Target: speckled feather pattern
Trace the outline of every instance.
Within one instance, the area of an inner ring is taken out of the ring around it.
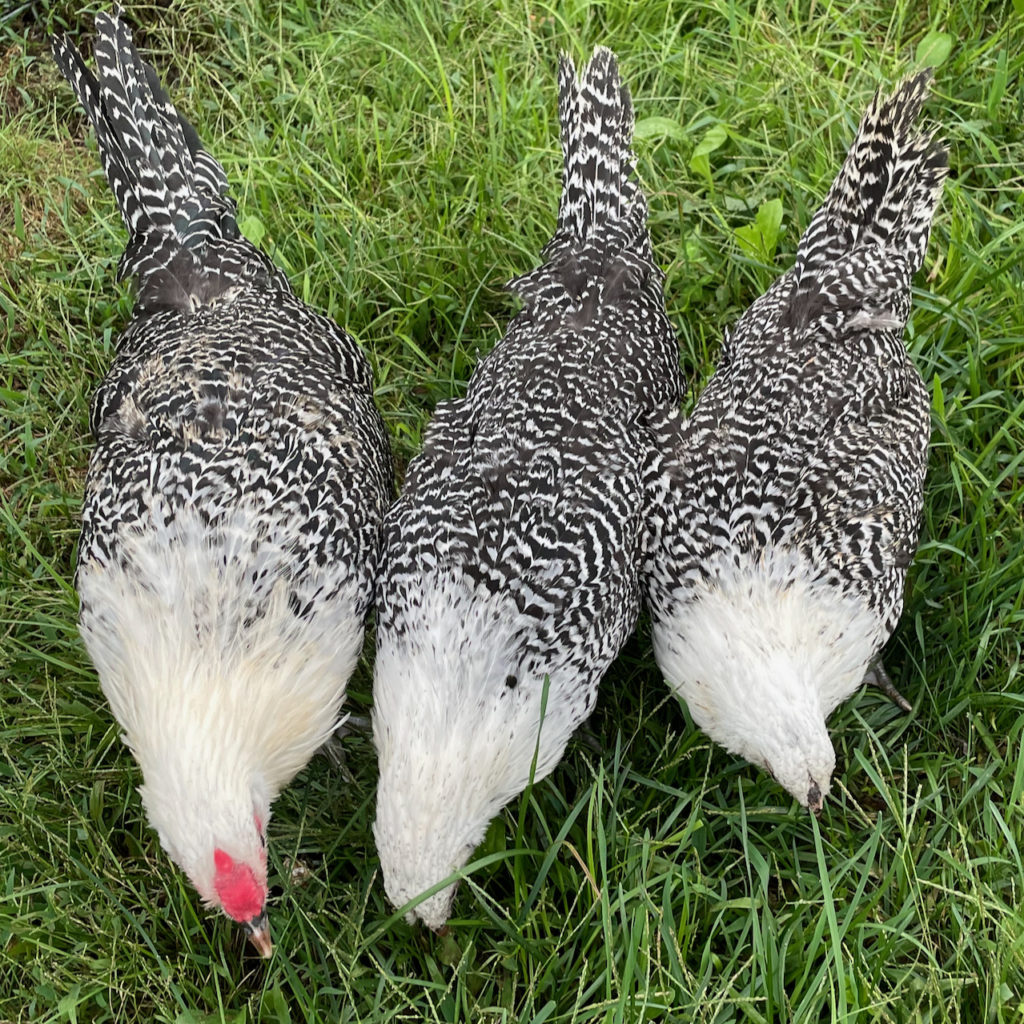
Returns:
[[[653,433],[655,455],[646,475],[648,519],[643,577],[658,648],[670,631],[689,628],[687,605],[703,599],[725,580],[769,578],[769,563],[786,564],[785,578],[841,596],[869,613],[871,627],[863,649],[876,655],[894,628],[901,612],[904,581],[917,544],[930,427],[928,395],[901,342],[910,307],[910,278],[920,268],[946,171],[946,150],[914,127],[931,78],[927,71],[905,81],[890,97],[877,96],[866,113],[841,171],[800,242],[795,266],[753,303],[724,341],[718,367],[688,420],[673,410]],[[738,614],[720,628],[735,635],[763,628]],[[840,697],[821,679],[823,712],[826,716]],[[693,634],[686,642],[699,647],[701,638]],[[794,648],[795,663],[805,657]]]
[[[131,237],[119,270],[137,280],[138,295],[134,318],[118,340],[116,358],[92,403],[91,427],[97,440],[86,488],[79,565],[116,559],[121,535],[146,528],[158,498],[163,517],[187,506],[214,530],[222,513],[240,503],[261,511],[269,532],[279,519],[299,515],[306,521],[293,563],[278,567],[301,591],[304,566],[343,562],[359,580],[365,608],[369,605],[383,512],[390,495],[390,452],[382,422],[372,402],[372,378],[367,360],[344,330],[297,299],[282,272],[239,234],[223,170],[201,146],[194,130],[172,107],[152,70],[138,56],[121,21],[101,15],[97,17],[96,78],[67,39],[55,39],[54,55],[97,129],[105,170]]]
[[[384,564],[378,592],[378,640],[374,724],[381,765],[376,833],[388,895],[399,905],[464,862],[491,817],[526,785],[540,725],[541,693],[546,697],[546,722],[538,745],[537,779],[555,766],[572,731],[593,710],[599,680],[634,627],[640,600],[637,572],[640,534],[642,449],[638,425],[663,404],[680,400],[677,343],[664,311],[661,274],[651,259],[644,198],[632,177],[632,107],[611,53],[600,48],[578,79],[567,57],[560,64],[559,95],[564,171],[558,226],[540,267],[509,285],[524,303],[502,340],[476,368],[464,399],[440,403],[428,430],[423,451],[409,466],[403,493],[386,518]],[[446,918],[451,892],[442,893],[417,910],[435,928]],[[480,733],[494,740],[475,756]]]
[[[778,544],[797,545],[837,586],[855,589],[878,613],[881,632],[888,636],[899,616],[903,577],[916,549],[929,430],[928,396],[901,340],[910,305],[910,279],[922,263],[933,213],[945,174],[945,150],[912,127],[927,91],[930,72],[912,78],[886,102],[879,95],[867,113],[843,169],[800,243],[796,265],[752,305],[725,339],[717,369],[688,421],[671,414],[655,447],[660,454],[649,477],[653,490],[648,578],[653,607],[663,609],[682,581],[712,572],[715,553],[739,560]],[[884,330],[870,325],[871,317],[891,322]]]
[[[53,54],[96,128],[104,169],[130,236],[119,270],[137,283],[132,319],[118,340],[114,362],[92,401],[91,425],[96,441],[86,480],[77,571],[81,629],[108,699],[143,770],[146,809],[164,844],[208,903],[218,904],[213,848],[250,867],[258,883],[265,885],[263,834],[271,801],[334,728],[372,599],[385,510],[392,496],[392,463],[386,431],[373,402],[370,366],[352,337],[297,299],[283,274],[239,233],[223,169],[202,147],[194,129],[175,111],[152,70],[138,55],[122,19],[101,14],[96,18],[95,74],[67,38],[54,39]]]
[[[535,609],[538,624],[553,635],[571,623],[554,621],[553,612],[589,621],[588,608],[577,603],[576,587],[591,579],[598,586],[615,586],[611,564],[629,566],[638,528],[638,470],[642,460],[636,425],[681,396],[676,337],[664,311],[662,275],[651,260],[645,200],[631,176],[632,107],[610,52],[599,48],[579,87],[571,61],[562,59],[559,77],[565,171],[557,234],[545,249],[546,263],[509,284],[525,303],[503,338],[475,370],[464,399],[439,403],[419,457],[410,464],[402,496],[387,516],[385,569],[379,592],[379,630],[404,630],[411,606],[405,588],[417,589],[424,569],[447,568],[514,595],[518,603]],[[607,612],[626,625],[615,630],[619,645],[635,619],[635,600],[607,599]],[[575,651],[582,672],[596,680],[604,669],[591,667],[587,650]],[[626,595],[635,588],[625,571]]]

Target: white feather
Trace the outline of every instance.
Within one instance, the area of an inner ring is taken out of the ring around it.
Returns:
[[[186,872],[204,900],[214,904],[212,852],[215,846],[252,865],[262,859],[262,844],[252,816],[266,824],[271,802],[329,736],[362,644],[363,622],[355,594],[344,591],[302,620],[290,609],[286,594],[294,553],[289,551],[289,525],[253,545],[259,531],[253,513],[243,507],[232,512],[216,530],[185,511],[168,523],[158,508],[148,531],[121,537],[125,565],[84,562],[77,583],[82,601],[80,629],[126,743],[141,766],[144,782],[141,791],[148,816],[169,856]],[[330,568],[315,583],[331,589]]]
[[[818,783],[822,798],[827,794],[836,757],[824,723],[831,712],[857,689],[882,640],[879,621],[865,604],[816,579],[813,569],[797,552],[775,549],[764,560],[736,562],[733,553],[724,554],[715,565],[708,566],[708,582],[695,588],[690,584],[678,592],[669,617],[654,624],[653,639],[657,662],[674,692],[685,701],[697,725],[728,750],[768,770],[806,807],[810,783]]]
[[[387,895],[398,908],[464,866],[496,813],[527,786],[536,753],[535,781],[542,779],[554,769],[583,713],[573,696],[579,692],[556,658],[545,663],[521,655],[523,636],[536,635],[536,623],[518,611],[510,596],[488,593],[460,576],[433,574],[421,579],[415,631],[405,634],[395,631],[378,633],[375,669],[373,723],[380,768],[375,833]],[[438,929],[447,919],[456,886],[451,885],[421,903],[409,914]],[[543,718],[541,713],[545,687],[544,667],[550,672]],[[510,675],[517,679],[513,688],[505,683]]]
[[[905,325],[905,321],[897,316],[894,311],[879,311],[859,310],[847,323],[847,328],[851,330],[889,330],[902,331]]]

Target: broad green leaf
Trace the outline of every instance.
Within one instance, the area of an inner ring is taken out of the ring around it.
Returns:
[[[726,141],[728,134],[724,125],[716,125],[709,128],[694,150],[689,163],[691,170],[704,176],[710,184],[711,180],[710,167],[708,156],[720,147]]]
[[[783,210],[781,199],[776,198],[767,201],[760,206],[753,223],[741,226],[735,230],[735,235],[742,250],[753,258],[766,263],[770,262],[775,254]]]
[[[255,215],[249,214],[240,220],[238,225],[241,232],[253,245],[259,248],[266,233],[266,229],[261,219]]]
[[[932,409],[937,415],[941,421],[945,421],[945,405],[943,389],[939,376],[936,372],[933,379]]]
[[[770,259],[774,256],[777,246],[777,242],[783,214],[783,207],[781,199],[775,198],[765,202],[761,205],[755,218],[755,222],[761,232],[764,241],[766,254]]]
[[[637,121],[634,130],[634,139],[669,138],[680,140],[686,138],[686,132],[679,122],[671,118],[660,116],[651,116]]]
[[[999,105],[1005,93],[1008,80],[1008,60],[1007,51],[1004,47],[998,52],[995,68],[992,73],[987,102],[987,111],[989,120],[995,121],[998,117],[999,111]]]
[[[496,817],[489,825],[482,842],[477,848],[475,856],[479,857],[489,854],[503,852],[506,848],[506,836],[504,818]]]
[[[278,985],[264,991],[261,1001],[259,1019],[266,1024],[291,1024],[292,1018],[288,1000]]]
[[[462,949],[454,933],[449,931],[440,937],[435,949],[438,960],[443,964],[450,967],[455,966],[460,960],[462,956]]]
[[[916,64],[921,67],[937,67],[944,63],[951,53],[953,40],[951,36],[947,33],[936,31],[930,31],[919,43],[916,52]]]
[[[175,1017],[174,1024],[246,1024],[247,1012],[244,1007],[232,1016],[220,1013],[202,1013],[192,1010],[186,1010],[180,1013]]]
[[[80,999],[81,989],[81,985],[75,985],[58,1003],[58,1012],[62,1018],[66,1018],[71,1024],[78,1024],[78,1018],[77,1009]]]

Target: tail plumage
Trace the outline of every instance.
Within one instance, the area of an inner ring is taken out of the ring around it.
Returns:
[[[71,85],[96,130],[103,166],[131,239],[119,265],[119,277],[137,275],[144,287],[149,274],[162,274],[186,252],[199,250],[209,241],[238,239],[233,202],[227,195],[227,180],[223,168],[202,146],[195,130],[172,106],[152,67],[143,61],[134,47],[128,28],[117,14],[96,16],[95,55],[97,74],[89,70],[77,48],[64,35],[53,38],[52,52],[59,69]]]
[[[791,296],[790,321],[796,324],[809,320],[820,305],[828,305],[825,294],[831,269],[840,261],[849,260],[841,275],[855,280],[862,276],[874,289],[896,286],[903,280],[890,280],[893,268],[904,268],[907,281],[922,265],[933,218],[948,169],[948,151],[928,133],[918,131],[914,125],[929,91],[932,75],[930,68],[904,80],[888,98],[879,91],[867,110],[842,167],[799,245],[795,268],[796,285]],[[877,279],[877,263],[870,255],[881,251],[886,254],[887,279]]]
[[[588,280],[610,289],[610,295],[641,289],[644,280],[661,280],[654,263],[647,223],[647,202],[634,177],[634,156],[631,148],[634,116],[629,90],[620,80],[616,56],[608,48],[598,47],[578,77],[571,58],[563,54],[559,66],[559,111],[563,166],[562,187],[556,232],[543,251],[546,264],[509,282],[509,287],[529,305],[544,297],[549,313],[562,309],[559,297],[568,297],[590,312],[593,304],[584,300]]]
[[[629,90],[620,80],[616,56],[607,48],[597,47],[578,79],[571,58],[563,54],[559,66],[559,109],[561,142],[563,153],[563,177],[556,238],[585,241],[603,227],[627,220],[645,227],[647,210],[645,199],[634,179],[634,158],[631,147],[634,116]]]

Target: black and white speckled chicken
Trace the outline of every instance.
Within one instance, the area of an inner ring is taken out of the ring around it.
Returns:
[[[894,694],[878,658],[901,613],[905,576],[917,543],[930,428],[928,394],[902,343],[913,275],[921,266],[946,171],[946,150],[914,127],[932,76],[926,71],[907,80],[889,98],[875,97],[833,187],[800,241],[795,265],[749,308],[725,341],[719,365],[688,421],[672,413],[656,438],[657,457],[648,474],[649,530],[643,582],[652,612],[654,651],[666,679],[710,737],[768,771],[807,808],[820,811],[836,761],[825,720],[863,681],[875,681]]]
[[[93,400],[91,425],[96,441],[87,476],[77,574],[82,634],[124,738],[143,770],[142,802],[162,844],[205,900],[242,924],[264,956],[271,951],[267,915],[266,833],[272,801],[332,732],[361,644],[392,482],[389,445],[373,400],[370,366],[350,336],[297,299],[282,273],[239,234],[224,172],[170,103],[152,68],[141,60],[120,17],[96,17],[95,76],[66,37],[54,39],[54,57],[95,126],[104,169],[131,237],[118,270],[138,283],[132,321],[118,340],[115,361]]]
[[[387,896],[401,907],[464,866],[493,816],[528,785],[535,757],[537,780],[555,768],[572,733],[594,708],[599,681],[633,628],[639,607],[638,572],[642,463],[636,422],[661,403],[679,401],[677,343],[664,311],[662,276],[652,261],[645,199],[632,178],[632,106],[611,51],[599,48],[578,80],[568,57],[559,64],[559,105],[564,168],[557,232],[544,251],[544,265],[510,284],[525,303],[500,343],[477,367],[465,398],[439,404],[419,456],[410,465],[403,494],[386,518],[382,577],[379,583],[373,726],[381,765],[375,833]],[[448,918],[456,886],[449,885],[420,902],[409,914],[437,930]]]

